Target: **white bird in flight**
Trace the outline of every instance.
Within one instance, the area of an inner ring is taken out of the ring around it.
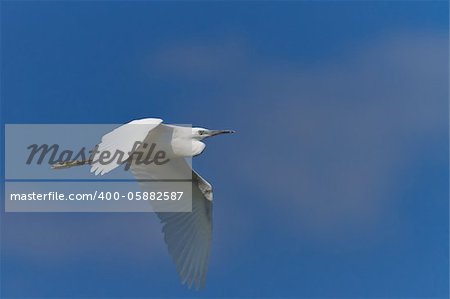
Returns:
[[[146,189],[145,179],[151,179],[186,178],[187,173],[192,180],[192,212],[156,212],[163,226],[164,238],[171,256],[175,264],[182,283],[197,289],[204,287],[206,278],[212,238],[212,202],[213,196],[211,184],[193,170],[187,159],[201,154],[206,145],[201,141],[208,137],[235,132],[230,130],[210,130],[202,128],[195,128],[164,124],[162,120],[157,118],[145,118],[147,119],[134,120],[115,129],[102,137],[101,143],[97,147],[97,152],[92,160],[84,161],[69,161],[57,163],[53,167],[57,169],[87,164],[91,165],[91,172],[102,175],[118,167],[120,163],[98,163],[98,155],[105,151],[114,152],[120,151],[124,153],[127,164],[134,156],[131,151],[141,152],[144,157],[149,149],[142,146],[135,148],[136,141],[145,144],[157,144],[159,148],[165,152],[171,162],[162,167],[154,164],[140,163],[131,163],[131,170],[142,188]]]

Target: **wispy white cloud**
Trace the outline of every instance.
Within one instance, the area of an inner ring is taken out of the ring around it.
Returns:
[[[162,76],[174,76],[177,78],[192,80],[207,80],[210,78],[216,78],[220,76],[228,75],[240,65],[244,60],[245,53],[242,52],[243,48],[241,42],[231,39],[219,40],[206,42],[180,41],[161,47],[149,56],[147,62],[146,67],[158,73]]]
[[[385,222],[396,221],[396,207],[398,200],[393,192],[398,192],[400,179],[417,156],[417,150],[429,146],[428,142],[445,137],[447,133],[447,85],[448,45],[446,36],[430,36],[394,35],[376,41],[344,56],[340,60],[311,69],[304,70],[293,67],[278,71],[273,65],[266,72],[262,66],[252,77],[254,84],[249,84],[248,96],[259,99],[257,114],[261,117],[252,118],[247,142],[243,150],[249,153],[258,150],[260,154],[252,154],[242,161],[243,165],[239,172],[255,187],[271,194],[270,199],[277,208],[286,210],[286,223],[303,237],[307,236],[317,240],[348,243],[352,238],[383,238],[383,226]]]

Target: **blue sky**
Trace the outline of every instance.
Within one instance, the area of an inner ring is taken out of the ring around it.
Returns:
[[[155,215],[143,213],[3,213],[1,217],[1,297],[263,297],[386,297],[448,297],[448,3],[444,1],[418,2],[202,2],[49,2],[1,2],[1,117],[3,123],[121,123],[141,117],[160,117],[170,123],[190,123],[204,127],[235,129],[239,134],[210,140],[203,155],[193,160],[195,168],[215,186],[213,252],[205,291],[193,292],[179,285],[175,269],[166,251]]]

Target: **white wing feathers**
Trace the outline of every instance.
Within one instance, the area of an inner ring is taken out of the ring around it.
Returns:
[[[194,284],[196,289],[202,288],[205,284],[211,246],[212,234],[212,192],[211,185],[194,171],[192,171],[192,191],[193,195],[192,202],[192,212],[184,213],[157,213],[163,225],[164,238],[171,256],[174,261],[182,283],[187,283],[190,288]]]
[[[107,164],[99,163],[99,158],[102,152],[107,151],[111,153],[111,156],[120,151],[124,153],[122,161],[129,157],[129,153],[133,148],[136,141],[143,142],[149,132],[161,124],[163,120],[155,118],[147,118],[145,119],[135,120],[121,126],[103,136],[101,142],[97,148],[97,152],[93,157],[93,163],[90,171],[98,175],[98,174],[102,175],[114,169],[119,166],[116,160]]]
[[[175,264],[182,283],[187,284],[190,288],[193,284],[197,289],[204,287],[205,283],[211,246],[212,234],[212,189],[211,185],[191,168],[184,158],[172,159],[168,166],[170,166],[162,175],[160,171],[155,171],[153,167],[146,166],[142,164],[138,165],[132,164],[131,169],[134,175],[139,181],[139,185],[143,191],[153,191],[154,185],[145,181],[144,179],[162,179],[174,176],[169,172],[184,173],[188,171],[192,178],[192,212],[156,212],[163,226],[162,230],[164,234],[164,238],[171,256]]]

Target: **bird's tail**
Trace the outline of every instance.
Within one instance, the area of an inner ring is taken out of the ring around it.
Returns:
[[[68,168],[76,166],[88,165],[92,163],[91,162],[90,160],[71,160],[73,161],[68,161],[58,162],[51,165],[51,168],[54,169],[61,169]]]

